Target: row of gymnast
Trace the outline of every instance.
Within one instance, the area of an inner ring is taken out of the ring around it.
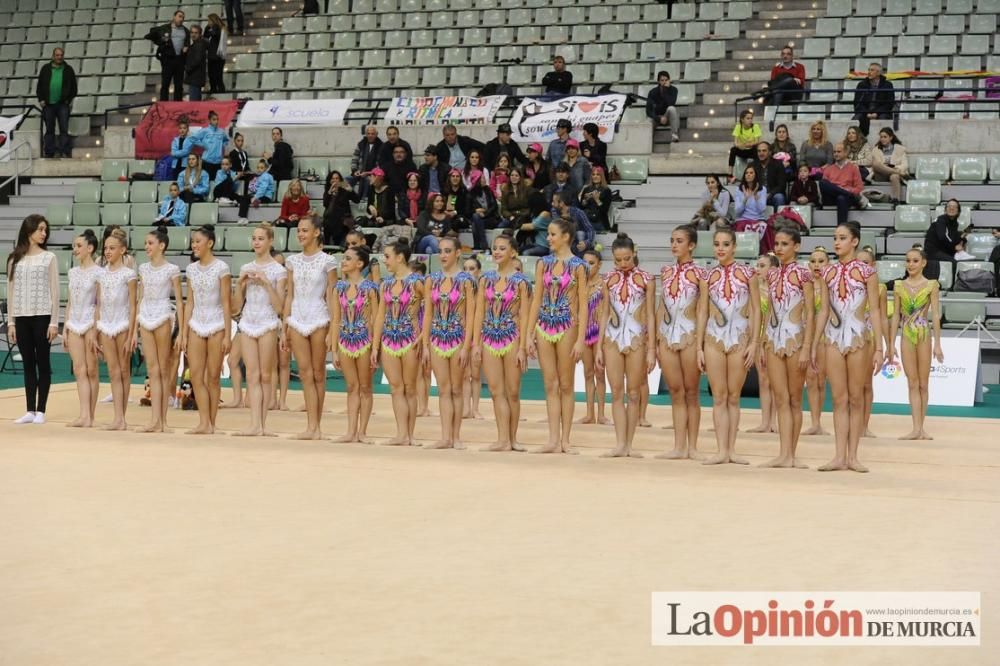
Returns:
[[[814,273],[795,262],[801,239],[796,228],[778,229],[773,256],[760,257],[757,270],[735,260],[735,235],[719,229],[712,240],[718,265],[708,270],[693,263],[697,232],[685,225],[670,234],[674,262],[661,270],[659,299],[654,278],[639,268],[634,243],[623,233],[613,242],[614,269],[602,277],[597,254],[573,255],[573,224],[557,218],[547,229],[551,253],[537,263],[534,287],[518,268],[514,240],[505,233],[493,240],[495,268],[476,279],[462,267],[458,238],[446,237],[440,244],[441,269],[425,277],[411,270],[409,245],[404,241],[387,245],[382,258],[386,275],[376,284],[370,252],[358,239],[338,263],[322,251],[320,221],[306,217],[295,231],[304,251],[280,263],[272,253],[273,230],[265,223],[252,230],[253,261],[241,267],[233,297],[228,266],[213,255],[215,229],[203,226],[192,233],[187,300],[181,298],[179,270],[166,260],[167,234],[154,228],[144,242],[149,261],[136,272],[124,265],[125,237],[112,233],[103,244],[104,268],[92,269],[95,240],[83,234],[73,244],[82,272],[94,272],[92,284],[71,273],[70,318],[91,311],[99,335],[68,346],[75,359],[102,352],[107,361],[115,404],[114,429],[124,429],[128,386],[128,355],[141,337],[152,386],[152,420],[142,431],[163,431],[176,374],[170,372],[172,349],[185,353],[200,418],[192,434],[215,433],[223,359],[231,346],[229,331],[234,313],[239,313],[238,336],[246,368],[251,424],[241,435],[271,435],[265,427],[282,350],[294,355],[302,381],[307,425],[295,438],[320,440],[328,352],[346,379],[348,429],[337,441],[364,442],[371,412],[373,370],[380,365],[390,385],[397,433],[386,444],[413,446],[422,371],[429,367],[438,383],[442,437],[427,448],[461,448],[462,392],[472,366],[482,366],[494,406],[498,438],[487,451],[519,451],[520,383],[529,358],[537,358],[543,374],[549,438],[537,453],[572,453],[575,365],[581,361],[606,376],[611,389],[616,445],[608,457],[640,457],[631,444],[641,420],[648,374],[658,362],[671,394],[674,442],[663,458],[746,464],[734,451],[740,416],[739,397],[749,368],[756,363],[777,416],[780,451],[765,467],[802,468],[795,455],[802,424],[801,396],[807,372],[822,363],[833,393],[835,456],[822,470],[866,470],[857,455],[866,420],[866,390],[892,344],[903,316],[903,364],[916,380],[913,437],[922,437],[932,320],[936,355],[941,355],[936,283],[920,283],[924,257],[917,249],[907,255],[908,277],[896,283],[897,304],[910,295],[911,309],[897,307],[888,328],[875,270],[858,253],[859,228],[851,223],[838,226],[833,239],[838,262]],[[706,372],[712,389],[717,454],[706,458],[696,450],[700,417],[698,382]],[[81,425],[92,425],[96,391],[87,370],[77,376],[81,394]]]

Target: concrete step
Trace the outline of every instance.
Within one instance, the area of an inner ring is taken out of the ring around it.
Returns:
[[[791,12],[759,13],[757,18],[745,21],[740,25],[746,33],[773,30],[798,30],[810,28],[814,28],[817,16],[823,16],[821,12],[806,10],[800,10]]]
[[[24,188],[42,187],[46,188],[53,187],[65,188],[67,186],[74,186],[79,182],[93,182],[96,178],[86,177],[77,177],[63,176],[51,177],[33,176],[29,184],[22,186]],[[29,193],[22,189],[22,192]]]
[[[804,35],[806,30],[812,33],[814,26],[807,28],[776,28],[770,29],[762,28],[751,30],[746,30],[744,34],[746,38],[755,39],[801,39]]]
[[[749,82],[757,88],[751,88],[751,91],[759,89],[761,85],[769,80],[770,71],[770,67],[763,69],[751,69],[745,68],[741,70],[737,68],[731,69],[719,70],[716,74],[716,80],[723,82]],[[731,65],[726,66],[731,68]]]
[[[671,201],[669,205],[659,208],[650,207],[646,208],[637,207],[620,210],[617,219],[621,222],[627,221],[632,222],[645,222],[655,224],[662,222],[663,220],[676,219],[689,220],[694,211],[690,206],[682,204],[677,204]]]
[[[65,186],[59,194],[39,195],[20,195],[11,197],[8,205],[18,207],[33,207],[37,209],[42,209],[50,204],[63,203],[73,204],[73,193],[71,188],[68,192]]]
[[[74,184],[56,183],[45,180],[35,179],[30,183],[21,185],[21,197],[57,197],[65,195],[68,187],[72,188]]]
[[[103,147],[99,146],[95,146],[91,147],[73,147],[72,154],[73,159],[92,160],[99,160],[103,159]]]
[[[757,59],[765,59],[772,58],[775,62],[780,58],[780,49],[787,45],[800,46],[803,38],[813,36],[815,27],[810,26],[801,30],[802,38],[789,39],[781,37],[777,38],[770,37],[762,38],[756,35],[727,41],[727,47],[733,51],[745,51],[750,50],[754,51]]]

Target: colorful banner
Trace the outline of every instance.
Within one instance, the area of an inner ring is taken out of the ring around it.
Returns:
[[[219,127],[227,128],[235,117],[238,109],[238,101],[157,102],[152,105],[135,130],[135,158],[140,159],[158,159],[169,154],[171,141],[177,136],[178,122],[183,119],[188,122],[192,130],[208,125],[208,112],[215,111],[219,116]]]
[[[928,388],[930,405],[971,407],[974,403],[977,389],[980,385],[980,341],[972,338],[943,337],[941,341],[944,363],[939,363],[932,358]],[[901,341],[897,340],[895,363],[885,365],[873,378],[873,397],[875,403],[909,404],[908,384],[901,360],[899,348]]]
[[[5,162],[9,161],[11,153],[11,149],[14,143],[14,131],[24,118],[24,114],[11,117],[4,117],[0,116],[0,162]]]
[[[321,99],[319,100],[284,100],[250,101],[245,104],[239,115],[237,126],[242,127],[301,125],[312,125],[327,126],[343,124],[347,111],[353,99]]]
[[[408,97],[394,98],[385,115],[385,120],[388,124],[419,125],[448,124],[490,124],[506,98],[502,95],[481,97],[453,96],[425,97]]]
[[[570,135],[578,140],[583,140],[582,126],[588,123],[594,123],[598,125],[600,138],[607,143],[613,142],[615,128],[625,108],[626,96],[621,93],[597,96],[569,96],[551,100],[524,98],[510,120],[513,130],[513,138],[518,141],[550,141],[556,138],[556,123],[563,118],[569,120],[574,127]]]

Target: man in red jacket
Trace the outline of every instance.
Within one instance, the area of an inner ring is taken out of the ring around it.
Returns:
[[[774,104],[780,106],[784,104],[797,102],[802,99],[802,93],[807,79],[804,66],[800,63],[794,61],[794,53],[791,46],[785,46],[781,51],[781,60],[772,68],[769,83],[764,86],[762,92],[773,100]]]

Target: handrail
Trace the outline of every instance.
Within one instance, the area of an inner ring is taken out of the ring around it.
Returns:
[[[21,139],[10,148],[9,153],[14,163],[14,171],[12,175],[2,182],[0,182],[0,192],[13,180],[14,182],[14,195],[20,195],[20,177],[22,174],[20,165],[22,161],[18,156],[18,151],[22,148],[27,148],[27,167],[23,172],[28,173],[33,169],[33,158],[30,145],[26,139]]]

